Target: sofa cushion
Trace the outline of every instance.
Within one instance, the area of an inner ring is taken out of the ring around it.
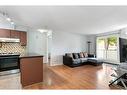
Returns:
[[[99,59],[95,58],[90,58],[89,57],[88,62],[90,62],[91,65],[97,66],[103,64],[103,61]]]
[[[73,64],[77,64],[81,63],[81,60],[79,59],[73,59]]]
[[[73,53],[74,59],[78,59],[79,58],[79,54],[77,53]]]
[[[88,59],[86,58],[80,58],[80,59],[82,63],[87,62]]]
[[[79,54],[80,58],[84,58],[84,56],[83,52],[80,52]]]
[[[66,53],[65,55],[72,58],[73,60],[73,54],[71,53]]]
[[[95,58],[88,58],[88,61],[94,63],[102,63],[103,61],[99,59]]]

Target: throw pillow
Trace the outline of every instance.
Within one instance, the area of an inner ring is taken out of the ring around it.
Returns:
[[[75,59],[78,59],[79,58],[78,53],[73,53]]]
[[[88,55],[85,51],[84,53],[83,51],[84,57],[88,57]]]
[[[81,52],[79,53],[80,57],[80,58],[84,58],[84,54]]]
[[[73,56],[72,53],[67,53],[66,56],[71,57],[73,60]]]

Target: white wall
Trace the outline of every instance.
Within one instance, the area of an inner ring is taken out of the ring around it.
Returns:
[[[96,35],[88,35],[87,37],[87,41],[88,41],[92,42],[90,44],[90,52],[91,54],[95,54],[96,52]],[[87,47],[87,53],[88,51],[88,43],[87,45],[86,49]]]
[[[52,36],[52,42],[50,47],[52,47],[51,50],[51,65],[61,65],[63,62],[63,55],[66,53],[73,52],[77,52],[86,51],[86,46],[87,48],[86,41],[86,37],[82,35],[72,33],[62,32],[53,31]],[[46,53],[48,52],[46,52],[48,48],[47,47],[47,42],[46,44],[47,39],[46,35],[39,32],[35,30],[29,30],[28,35],[28,51],[31,52],[40,54],[44,55],[44,64],[46,61]]]
[[[86,37],[82,35],[71,33],[65,32],[53,31],[52,46],[52,53],[51,55],[52,65],[58,65],[63,64],[63,55],[65,55],[65,53],[69,53],[70,51],[70,53],[77,52],[86,51],[86,46],[87,48],[86,41]]]
[[[39,54],[44,55],[44,64],[46,61],[46,57],[45,59],[47,47],[46,42],[46,35],[39,32],[35,30],[29,30],[28,33],[28,52],[33,53],[35,53]]]

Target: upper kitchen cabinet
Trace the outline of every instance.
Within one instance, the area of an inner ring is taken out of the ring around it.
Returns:
[[[10,30],[6,29],[5,29],[0,29],[0,37],[5,38],[10,38],[10,33],[11,35]]]
[[[15,30],[11,30],[11,38],[19,38],[20,40],[20,32]]]
[[[22,46],[26,46],[27,44],[27,33],[26,32],[22,32],[21,30],[20,35],[20,43]]]

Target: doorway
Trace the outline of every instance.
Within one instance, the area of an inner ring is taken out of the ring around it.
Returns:
[[[52,31],[50,30],[46,33],[47,37],[47,38],[46,42],[47,40],[46,44],[47,48],[46,49],[46,60],[48,61],[45,61],[49,64],[47,65],[51,65],[51,57],[52,45]]]

